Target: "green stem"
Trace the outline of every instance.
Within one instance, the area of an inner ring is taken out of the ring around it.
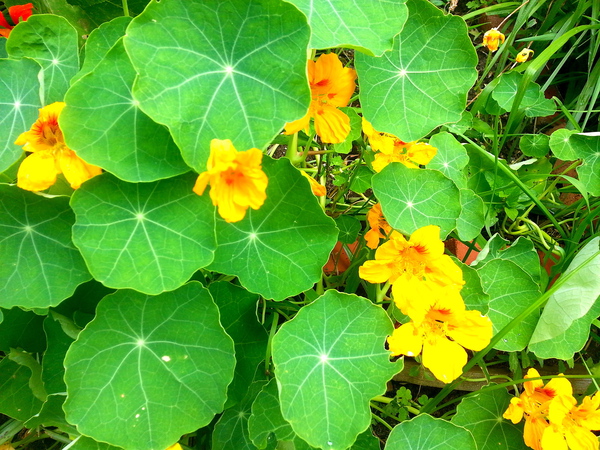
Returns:
[[[393,427],[390,425],[384,420],[375,414],[372,414],[372,418],[379,422],[391,431],[392,431]]]
[[[125,17],[129,17],[130,15],[129,11],[128,4],[127,0],[122,0],[123,9],[124,15]]]
[[[272,340],[276,332],[279,318],[279,313],[275,312],[273,314],[273,318],[269,334],[265,358],[265,372],[270,374],[270,362],[272,350]]]
[[[0,445],[5,443],[11,440],[23,427],[23,422],[19,421],[15,419],[11,419],[4,423],[0,429]]]

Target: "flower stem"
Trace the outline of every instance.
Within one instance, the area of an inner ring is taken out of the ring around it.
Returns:
[[[130,15],[129,11],[128,4],[127,0],[122,0],[123,10],[123,14],[125,17],[129,17]]]

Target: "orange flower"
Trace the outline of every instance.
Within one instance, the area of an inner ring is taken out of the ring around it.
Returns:
[[[367,214],[367,220],[371,229],[364,235],[368,247],[372,249],[377,248],[381,239],[386,239],[392,229],[383,215],[380,203],[373,205]]]
[[[317,61],[308,60],[308,75],[312,98],[307,114],[301,119],[285,124],[285,134],[290,135],[304,129],[308,132],[311,117],[314,118],[315,131],[324,143],[339,143],[344,141],[350,132],[350,121],[348,116],[337,108],[347,106],[356,86],[355,82],[356,76],[355,70],[350,68],[344,68],[336,53],[321,54]]]
[[[24,5],[16,5],[8,8],[9,15],[14,25],[10,25],[2,14],[0,11],[0,36],[8,38],[12,29],[21,21],[26,21],[32,15],[32,11],[33,7],[32,2]]]
[[[79,188],[82,183],[102,172],[101,168],[87,163],[80,158],[70,149],[65,144],[62,132],[58,123],[58,118],[66,103],[56,102],[40,109],[40,115],[29,131],[22,133],[15,142],[16,145],[23,145],[24,150],[31,153],[20,165],[17,176],[17,186],[23,189],[31,191],[39,191],[47,189],[55,183],[58,174],[63,173],[73,189]]]
[[[368,138],[372,149],[377,152],[375,155],[375,159],[372,164],[373,168],[376,172],[380,172],[384,167],[393,162],[399,162],[410,168],[418,168],[418,165],[427,165],[437,153],[437,149],[429,144],[415,141],[407,143],[401,140],[394,135],[377,131],[372,126],[367,120],[363,118],[362,123],[363,131]]]
[[[497,30],[495,27],[485,33],[483,37],[483,45],[487,47],[491,52],[497,51],[500,45],[504,43],[505,39],[505,35]]]
[[[528,48],[525,48],[518,53],[515,59],[516,62],[521,63],[522,63],[528,60],[531,55],[533,55],[534,51]]]
[[[568,448],[572,450],[597,450],[599,446],[598,439],[591,430],[600,430],[600,397],[598,393],[592,397],[586,396],[583,400],[581,405],[577,406],[577,401],[569,394],[555,396],[550,402],[548,415],[551,425],[545,429],[541,440],[542,448],[546,450],[564,450]]]
[[[305,171],[302,170],[300,171],[303,176],[308,179],[310,186],[312,191],[315,196],[324,196],[327,194],[326,187],[322,185],[318,182],[312,177],[305,172]]]
[[[207,171],[200,174],[193,189],[196,194],[202,195],[207,185],[211,184],[210,196],[214,206],[218,206],[218,212],[226,222],[236,222],[243,219],[248,208],[258,210],[263,204],[266,199],[266,190],[268,183],[268,179],[261,166],[263,153],[258,149],[252,148],[246,151],[237,152],[230,140],[224,140],[212,139],[211,144],[211,152],[207,164]]]

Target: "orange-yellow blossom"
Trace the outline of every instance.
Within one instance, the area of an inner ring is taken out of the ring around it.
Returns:
[[[372,126],[367,120],[363,118],[362,123],[363,131],[368,138],[372,149],[376,152],[375,159],[372,164],[373,168],[376,172],[380,172],[384,167],[393,162],[399,162],[410,168],[418,168],[419,165],[427,165],[437,153],[437,149],[429,144],[415,141],[406,143],[401,140],[394,135],[377,131]]]
[[[0,36],[8,38],[12,30],[19,22],[23,21],[27,21],[32,14],[33,5],[32,3],[28,3],[23,5],[15,5],[8,8],[8,12],[14,26],[8,23],[1,11],[0,12]]]
[[[375,250],[379,245],[380,239],[386,239],[392,229],[383,215],[380,203],[377,203],[371,207],[367,214],[367,221],[371,230],[366,232],[364,236],[368,247]]]
[[[466,311],[464,303],[460,296],[437,297],[430,305],[423,319],[420,323],[412,321],[397,328],[388,339],[389,348],[393,355],[417,356],[422,352],[422,364],[429,369],[437,379],[445,383],[449,383],[461,375],[463,368],[467,361],[467,355],[465,348],[477,351],[486,347],[490,342],[492,335],[492,324],[489,318],[481,315],[479,311]]]
[[[483,40],[483,45],[487,47],[491,52],[497,51],[500,45],[504,43],[505,39],[505,35],[499,31],[495,28],[493,28],[484,33]]]
[[[591,430],[600,430],[600,396],[597,392],[593,397],[586,396],[579,406],[571,394],[557,395],[550,401],[548,417],[551,425],[545,429],[541,442],[543,450],[597,450],[599,446],[598,438]]]
[[[64,141],[63,135],[58,123],[58,117],[65,106],[64,102],[56,102],[40,109],[39,117],[30,130],[21,134],[14,143],[23,146],[23,150],[31,153],[22,161],[17,174],[17,186],[23,189],[31,191],[39,191],[47,189],[55,183],[58,174],[63,173],[73,189],[79,188],[83,182],[102,172],[101,168],[87,163],[77,156],[74,151],[68,148]]]
[[[301,130],[309,131],[310,117],[314,118],[315,129],[316,133],[324,143],[339,143],[344,141],[350,132],[350,121],[348,116],[337,107],[346,107],[356,87],[355,80],[357,75],[354,69],[344,68],[336,53],[321,54],[316,61],[308,60],[308,76],[312,99],[307,114],[299,120],[285,124],[285,134],[293,134]]]
[[[167,450],[182,450],[182,448],[180,444],[178,443],[176,443],[166,449]]]
[[[243,219],[248,208],[258,210],[263,204],[266,199],[266,190],[268,183],[268,179],[261,166],[263,154],[259,149],[254,148],[238,152],[229,139],[223,140],[213,139],[210,144],[211,152],[207,164],[207,171],[200,174],[193,189],[196,194],[202,195],[207,185],[211,184],[210,195],[213,205],[217,206],[220,216],[227,222],[237,222]]]
[[[303,176],[308,179],[310,186],[312,191],[315,196],[325,196],[327,192],[326,187],[322,185],[318,182],[312,177],[305,172],[305,171],[302,170],[300,171]]]
[[[534,51],[528,48],[525,48],[518,53],[515,59],[516,62],[521,63],[522,63],[528,60],[531,55],[533,55]]]

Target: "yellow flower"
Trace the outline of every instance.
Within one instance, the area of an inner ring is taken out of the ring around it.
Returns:
[[[368,247],[375,250],[379,245],[380,239],[386,239],[388,235],[392,230],[391,226],[387,222],[383,214],[380,203],[373,205],[367,214],[367,219],[370,229],[364,236]]]
[[[314,178],[307,174],[305,171],[302,170],[300,171],[303,176],[308,179],[311,188],[314,195],[317,196],[325,196],[327,192],[326,187],[317,182]]]
[[[63,173],[73,189],[79,188],[81,184],[96,175],[101,174],[101,168],[88,164],[80,158],[70,149],[66,145],[58,123],[58,118],[66,103],[56,102],[40,109],[40,115],[29,131],[22,133],[15,142],[16,145],[23,145],[23,150],[31,153],[20,165],[17,176],[17,186],[23,189],[31,191],[39,191],[47,189],[55,183],[58,174]]]
[[[495,52],[501,44],[504,44],[504,39],[505,39],[504,35],[494,28],[490,30],[486,31],[483,37],[483,44],[487,47],[490,52]]]
[[[375,155],[375,159],[372,164],[373,168],[376,172],[380,172],[384,167],[393,162],[400,162],[410,168],[418,168],[418,165],[427,165],[437,153],[437,149],[429,144],[415,141],[407,143],[402,141],[393,135],[376,131],[368,121],[363,118],[362,123],[363,131],[368,138],[372,149],[377,152]]]
[[[555,396],[549,403],[549,414],[550,426],[545,429],[541,440],[542,448],[546,450],[585,450],[597,450],[599,446],[598,439],[591,430],[600,430],[600,396],[597,394],[592,397],[586,396],[583,400],[581,405],[577,406],[577,401],[569,394]]]
[[[182,448],[180,444],[179,443],[175,443],[175,444],[167,448],[166,450],[182,450]]]
[[[261,166],[263,153],[255,148],[239,152],[235,148],[230,140],[224,140],[212,139],[211,144],[211,152],[207,164],[207,171],[200,174],[193,189],[196,194],[202,195],[207,185],[211,184],[210,196],[214,206],[218,206],[219,215],[228,222],[236,222],[244,219],[248,207],[257,210],[263,205],[266,198],[266,191],[268,179]]]
[[[443,297],[437,298],[427,311],[423,321],[419,323],[412,321],[397,328],[388,339],[389,348],[393,355],[417,356],[422,352],[422,364],[429,369],[437,379],[445,383],[449,383],[461,375],[463,368],[467,361],[467,355],[465,348],[477,351],[486,347],[490,342],[492,335],[492,324],[489,318],[481,315],[479,311],[466,311],[461,297]]]
[[[522,63],[528,60],[531,55],[533,55],[534,51],[528,48],[525,48],[518,53],[515,59],[516,62],[521,63]]]
[[[356,76],[355,70],[350,68],[344,68],[336,53],[321,54],[317,61],[308,60],[308,76],[312,99],[307,114],[301,119],[286,124],[284,133],[290,135],[304,129],[308,132],[311,117],[314,119],[316,133],[324,143],[339,143],[344,141],[350,132],[350,121],[348,116],[337,108],[347,106],[356,86],[355,82]]]

